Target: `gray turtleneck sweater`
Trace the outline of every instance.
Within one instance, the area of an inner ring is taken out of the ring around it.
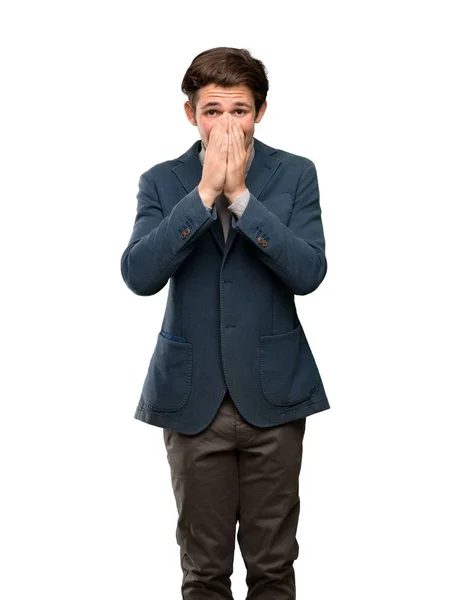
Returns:
[[[225,242],[227,238],[232,212],[237,218],[241,217],[248,203],[250,196],[249,190],[247,188],[235,201],[230,204],[224,194],[220,194],[215,200],[215,204],[217,205],[217,211],[222,225]],[[246,172],[247,174],[254,156],[254,144],[252,140],[251,152],[246,167]],[[202,140],[202,146],[199,154],[199,158],[202,165],[204,164],[204,158],[206,149]],[[208,211],[212,211],[212,207],[210,207],[204,203],[205,207]]]

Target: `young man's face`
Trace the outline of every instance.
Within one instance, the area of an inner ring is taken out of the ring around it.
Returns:
[[[262,106],[257,117],[256,115],[254,99],[251,90],[246,86],[241,86],[226,88],[210,84],[199,89],[197,93],[197,102],[195,114],[190,103],[186,101],[184,107],[188,119],[193,125],[197,126],[204,145],[208,147],[209,134],[217,119],[224,112],[229,112],[238,122],[242,127],[245,137],[245,150],[251,145],[254,132],[254,125],[262,119],[267,105],[266,101]]]

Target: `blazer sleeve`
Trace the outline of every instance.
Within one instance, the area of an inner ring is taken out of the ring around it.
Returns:
[[[148,296],[155,294],[165,286],[168,280],[192,251],[199,236],[209,228],[217,218],[217,210],[215,204],[210,212],[200,197],[197,186],[177,203],[164,219],[155,182],[146,178],[144,174],[140,176],[137,197],[137,212],[132,233],[128,244],[121,257],[121,274],[127,286],[137,295]]]
[[[314,291],[324,279],[327,271],[327,263],[325,255],[325,241],[321,217],[320,196],[316,169],[312,160],[306,159],[306,164],[300,177],[288,223],[284,225],[277,216],[266,208],[264,204],[251,194],[246,208],[239,220],[232,216],[232,227],[252,242],[257,250],[257,255],[273,273],[297,295],[306,295]]]

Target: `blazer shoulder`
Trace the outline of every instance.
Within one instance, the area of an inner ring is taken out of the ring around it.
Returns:
[[[156,164],[151,167],[141,175],[144,179],[156,181],[161,178],[165,179],[172,174],[172,169],[176,166],[191,159],[199,152],[201,140],[197,140],[191,147],[176,158],[163,161]]]
[[[161,178],[165,178],[171,174],[172,169],[175,165],[179,163],[178,159],[171,159],[156,164],[151,167],[144,172],[141,176],[148,181],[152,180],[155,181],[159,180]]]
[[[300,167],[304,169],[310,165],[314,165],[313,161],[308,157],[296,154],[285,150],[277,149],[274,155],[277,158],[287,165],[292,165],[296,167]]]
[[[289,167],[293,167],[297,169],[305,170],[310,164],[314,165],[313,161],[308,157],[278,148],[272,147],[259,141],[259,143],[264,149],[266,153],[279,160],[285,165]]]

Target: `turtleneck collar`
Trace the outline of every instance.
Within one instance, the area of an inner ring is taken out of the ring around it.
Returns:
[[[246,166],[246,173],[247,173],[250,167],[253,160],[255,151],[254,150],[254,138],[252,138],[251,149],[250,155]],[[201,143],[201,149],[199,153],[199,158],[202,165],[204,164],[204,158],[206,150],[206,149],[202,140]]]

